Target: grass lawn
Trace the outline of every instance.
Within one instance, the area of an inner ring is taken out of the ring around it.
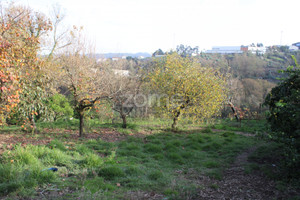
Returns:
[[[239,153],[253,146],[267,145],[266,141],[253,137],[247,137],[228,130],[220,131],[212,131],[212,128],[218,128],[219,124],[205,128],[192,127],[191,129],[185,128],[175,133],[163,128],[166,123],[159,123],[149,126],[144,122],[140,122],[135,125],[129,123],[129,129],[122,130],[119,125],[93,123],[90,127],[93,132],[107,131],[107,135],[111,134],[113,138],[116,133],[121,137],[109,141],[102,134],[94,133],[95,138],[74,138],[76,121],[56,124],[42,123],[38,125],[40,131],[38,135],[30,136],[29,141],[34,137],[38,141],[48,141],[42,144],[27,141],[26,145],[14,144],[11,148],[6,147],[0,158],[0,197],[8,199],[28,198],[41,199],[138,199],[146,196],[161,199],[189,199],[196,198],[197,192],[205,186],[198,183],[195,177],[203,176],[218,180],[222,179],[224,170],[231,165]],[[4,132],[14,133],[18,136],[27,136],[18,129],[12,127]],[[58,168],[57,173],[47,169],[52,167]],[[223,127],[229,127],[227,121]],[[252,159],[259,157],[257,153]],[[248,167],[248,172],[253,169]],[[248,132],[252,131],[249,127]]]

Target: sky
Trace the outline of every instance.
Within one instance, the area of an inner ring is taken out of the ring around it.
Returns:
[[[182,44],[192,46],[199,46],[199,50],[206,50],[210,49],[214,46],[233,46],[248,45],[252,43],[262,43],[266,46],[273,45],[289,45],[300,41],[299,11],[300,5],[300,0],[59,0],[13,0],[18,4],[22,4],[38,11],[49,14],[54,4],[60,5],[66,15],[64,22],[65,27],[74,25],[84,27],[85,36],[90,42],[94,44],[97,53],[128,53],[147,52],[152,53],[159,48],[165,51],[176,48],[177,45]]]

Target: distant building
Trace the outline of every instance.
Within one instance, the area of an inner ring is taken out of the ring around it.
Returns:
[[[211,49],[213,50],[207,50],[206,53],[226,54],[241,54],[245,52],[250,52],[256,54],[263,54],[266,52],[266,48],[264,47],[262,43],[257,43],[256,46],[253,42],[251,45],[245,46],[244,45],[240,46],[216,46]]]
[[[298,51],[299,49],[300,48],[294,45],[290,45],[292,46],[289,46],[289,50],[292,51]]]
[[[295,46],[299,48],[300,50],[300,42],[298,42],[291,45],[294,46]]]
[[[300,50],[300,42],[296,42],[298,43],[293,43],[290,47],[289,45],[289,50],[292,51],[296,51]]]
[[[213,50],[207,50],[206,53],[211,53],[226,54],[240,54],[244,52],[241,50],[241,46],[216,46],[211,49]]]
[[[165,55],[155,55],[154,57],[158,58],[167,56]]]
[[[241,51],[246,52],[248,51],[248,46],[246,46],[242,45],[241,47]]]

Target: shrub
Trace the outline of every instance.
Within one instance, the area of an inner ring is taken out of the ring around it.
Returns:
[[[48,103],[50,107],[54,112],[55,113],[54,120],[56,120],[62,117],[72,117],[73,115],[73,110],[67,99],[64,95],[60,94],[54,94],[50,99]]]
[[[300,67],[294,58],[295,63],[295,67],[291,66],[285,71],[282,72],[288,74],[288,78],[282,81],[279,85],[272,89],[266,98],[264,104],[269,106],[269,112],[267,118],[272,130],[270,137],[280,143],[285,144],[285,165],[288,170],[288,175],[291,179],[291,177],[299,176],[300,158],[299,160],[300,154],[299,150],[300,148],[300,144],[299,140],[300,136],[300,94]]]

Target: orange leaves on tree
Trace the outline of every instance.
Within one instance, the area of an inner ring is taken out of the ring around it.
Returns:
[[[7,8],[1,13],[2,15],[0,21],[0,92],[0,124],[4,122],[5,118],[4,116],[8,115],[12,108],[16,107],[20,100],[19,92],[22,92],[22,84],[20,84],[20,80],[28,78],[29,74],[35,71],[35,68],[39,66],[39,62],[37,58],[37,52],[39,48],[39,35],[50,29],[51,27],[41,15],[36,13],[33,14],[31,11],[24,8],[11,6]],[[27,73],[27,77],[23,76]]]

